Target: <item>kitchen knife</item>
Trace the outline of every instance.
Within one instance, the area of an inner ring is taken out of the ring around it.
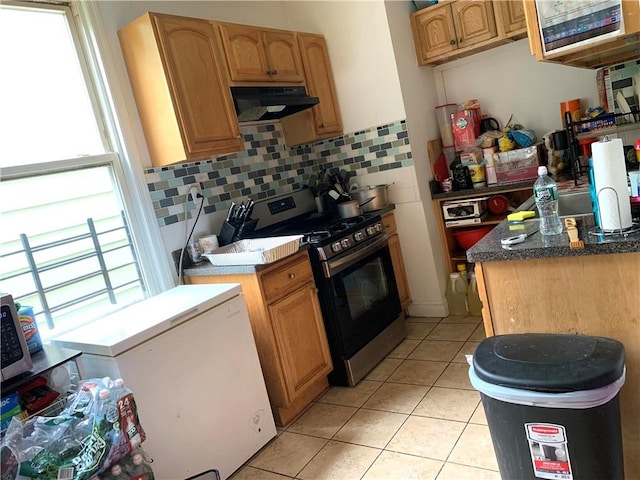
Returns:
[[[255,202],[251,199],[249,199],[248,205],[245,214],[245,220],[250,218],[252,212],[254,207]]]
[[[232,201],[226,218],[227,223],[228,222],[230,222],[234,212],[235,207],[235,203],[233,202]]]

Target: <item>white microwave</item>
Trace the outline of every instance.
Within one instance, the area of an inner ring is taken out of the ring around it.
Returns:
[[[26,341],[22,329],[13,298],[10,294],[0,293],[1,323],[0,341],[1,367],[1,380],[4,381],[31,370],[33,365]]]

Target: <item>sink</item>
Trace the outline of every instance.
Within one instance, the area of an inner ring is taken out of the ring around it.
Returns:
[[[560,217],[573,217],[588,216],[593,214],[591,200],[589,191],[580,191],[582,192],[566,193],[560,193],[558,200],[558,213]],[[532,196],[526,205],[521,206],[522,209],[529,209],[535,211],[538,216],[538,213]]]
[[[566,193],[560,193],[558,200],[558,213],[560,217],[577,216],[592,215],[592,205],[589,191],[582,191],[584,192]]]

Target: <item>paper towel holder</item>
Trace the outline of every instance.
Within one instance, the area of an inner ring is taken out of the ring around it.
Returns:
[[[609,186],[599,189],[596,195],[598,201],[597,204],[599,218],[602,218],[602,213],[600,207],[601,203],[599,197],[602,192],[606,190],[611,190],[615,195],[618,214],[618,220],[620,227],[612,230],[605,230],[598,226],[593,227],[587,232],[591,235],[602,236],[608,236],[619,235],[625,237],[640,230],[640,224],[632,222],[630,226],[625,228],[622,227],[622,219],[620,207],[620,202],[618,192],[613,188]],[[608,140],[602,140],[607,142]]]

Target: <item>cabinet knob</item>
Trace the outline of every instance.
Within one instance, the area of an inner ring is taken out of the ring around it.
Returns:
[[[463,41],[463,39],[459,39],[458,42],[458,43],[462,43]]]
[[[288,278],[290,279],[294,279],[295,277],[295,273],[289,273]]]
[[[450,45],[454,45],[456,44],[456,40],[452,39],[450,41]]]

